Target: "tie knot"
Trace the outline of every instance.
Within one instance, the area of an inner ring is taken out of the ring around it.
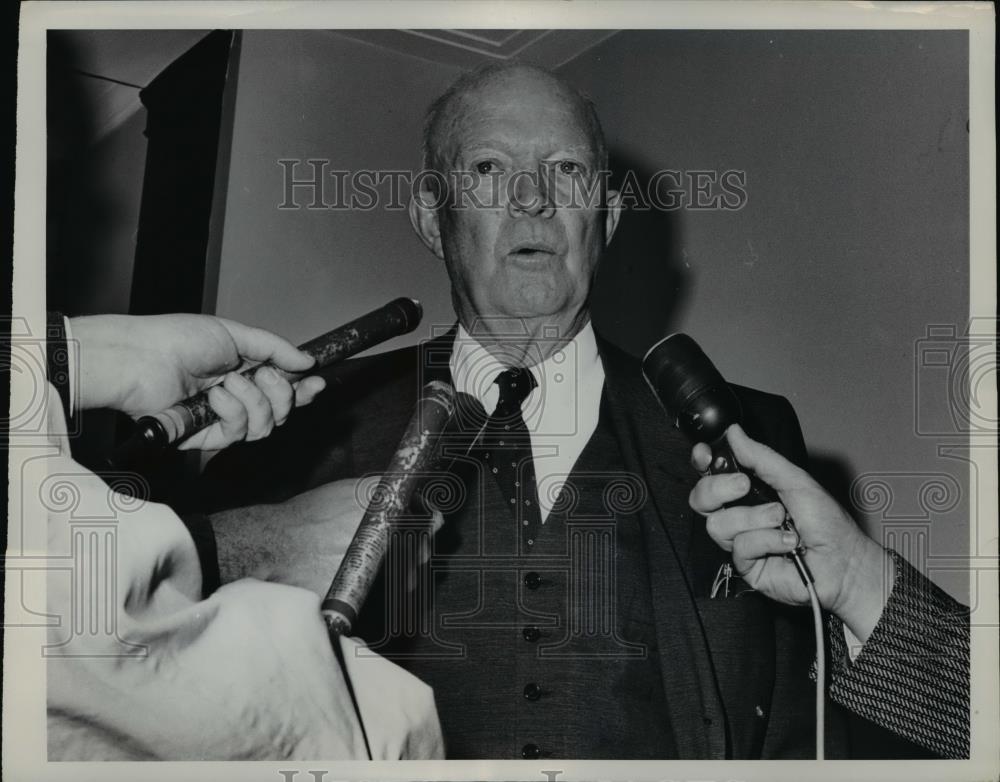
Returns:
[[[499,398],[497,407],[506,409],[513,408],[520,409],[521,405],[525,399],[537,385],[534,375],[529,369],[521,368],[511,368],[498,374],[494,382],[499,386]]]

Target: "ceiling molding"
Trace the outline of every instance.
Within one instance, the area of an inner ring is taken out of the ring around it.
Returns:
[[[340,29],[327,32],[425,60],[465,68],[473,68],[489,62],[520,61],[551,68],[557,68],[571,61],[599,43],[616,34],[618,30],[577,30],[571,29],[549,30],[538,29],[524,30],[455,30],[433,29],[415,30],[361,29]]]
[[[139,89],[153,80],[164,68],[208,34],[206,30],[52,30],[48,40],[51,67],[58,69],[67,93],[75,94],[82,107],[87,106],[85,126],[76,130],[87,143],[94,143],[113,131],[140,110]],[[357,30],[338,29],[318,32],[345,37],[423,60],[468,69],[490,62],[521,61],[549,68],[558,68],[615,34],[618,30],[486,30],[448,30],[440,29],[406,30],[375,29]]]

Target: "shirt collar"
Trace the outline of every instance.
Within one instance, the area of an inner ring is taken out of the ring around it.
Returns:
[[[531,429],[531,421],[560,410],[568,411],[576,408],[580,389],[601,389],[604,378],[592,324],[588,322],[575,337],[541,363],[530,368],[537,382],[537,386],[524,402],[524,416]],[[480,401],[488,415],[495,409],[499,396],[499,391],[494,378],[507,367],[485,348],[459,324],[450,361],[450,368],[456,391],[467,393]]]

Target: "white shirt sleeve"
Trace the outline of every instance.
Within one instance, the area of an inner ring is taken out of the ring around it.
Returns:
[[[842,623],[849,659],[853,663],[861,653],[864,644],[858,639],[846,625]]]
[[[75,416],[78,408],[77,392],[75,379],[78,371],[78,351],[74,350],[72,340],[73,340],[70,319],[64,315],[63,317],[64,325],[64,331],[67,348],[67,367],[69,394],[69,412],[71,417]]]

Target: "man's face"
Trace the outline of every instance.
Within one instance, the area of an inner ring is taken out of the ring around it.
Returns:
[[[468,328],[479,318],[522,318],[559,327],[561,336],[566,336],[585,322],[585,304],[600,255],[615,225],[598,197],[586,198],[598,182],[598,160],[582,109],[557,83],[538,74],[514,72],[481,86],[464,96],[443,148],[454,177],[449,184],[458,191],[437,214],[440,236],[439,254],[445,258],[453,288],[453,296],[460,319]]]

